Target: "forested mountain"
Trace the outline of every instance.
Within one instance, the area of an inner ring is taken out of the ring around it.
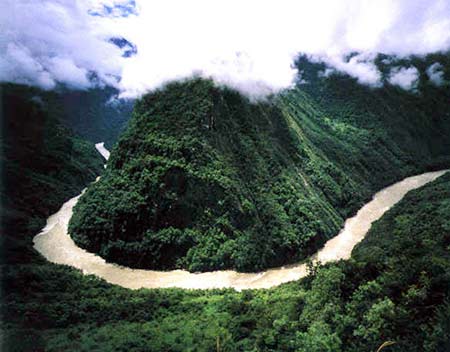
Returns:
[[[450,347],[449,305],[450,289],[450,175],[412,192],[375,224],[349,260],[312,268],[310,277],[268,290],[136,290],[123,289],[66,266],[50,264],[32,248],[32,238],[44,226],[46,217],[103,171],[103,162],[92,144],[79,139],[60,123],[67,117],[60,103],[50,104],[44,92],[21,86],[2,85],[2,198],[1,351],[281,351],[304,352],[375,351],[385,341],[394,341],[385,351],[448,351]],[[132,228],[116,215],[128,216],[139,226],[156,217],[163,230],[148,232],[161,249],[135,237],[110,258],[119,262],[127,249],[144,259],[128,263],[140,267],[147,260],[150,247],[166,267],[184,266],[194,270],[231,266],[248,271],[278,263],[274,253],[266,250],[270,244],[279,252],[305,238],[298,256],[289,251],[282,262],[299,259],[335,233],[342,221],[382,186],[423,170],[449,167],[449,86],[434,87],[423,75],[430,62],[447,62],[446,56],[439,56],[424,64],[415,62],[422,72],[418,92],[406,92],[396,87],[368,88],[343,75],[317,77],[324,65],[298,62],[308,83],[263,102],[253,103],[233,91],[217,87],[209,81],[197,80],[174,84],[139,101],[130,124],[114,150],[102,180],[91,187],[81,202],[72,225],[94,238],[101,238],[99,231],[113,225],[128,231]],[[252,236],[260,236],[262,251],[255,254],[231,246],[234,255],[224,262],[225,245],[230,239],[251,247]],[[176,216],[191,220],[191,226],[166,226]],[[87,229],[88,207],[98,219],[93,229]],[[184,254],[178,241],[188,238],[195,234]],[[201,210],[185,217],[194,206]],[[152,205],[161,213],[147,213]],[[280,227],[272,236],[267,229]],[[224,212],[219,200],[231,210]],[[107,248],[111,241],[100,242]]]
[[[137,104],[130,124],[112,153],[108,168],[103,178],[89,189],[79,202],[71,222],[70,233],[79,245],[97,253],[110,261],[133,267],[162,269],[181,268],[198,271],[232,268],[244,271],[253,271],[299,261],[315,251],[328,239],[337,233],[345,218],[352,214],[379,189],[409,175],[432,169],[442,168],[450,164],[450,90],[422,80],[417,92],[408,92],[396,87],[373,88],[362,86],[347,76],[338,73],[323,78],[319,73],[324,67],[299,58],[298,64],[309,83],[300,85],[262,102],[252,102],[235,91],[215,86],[212,82],[199,79],[170,84],[163,89],[143,97]]]
[[[62,86],[54,90],[48,91],[31,87],[21,86],[19,94],[19,85],[5,84],[0,84],[0,91],[5,92],[3,98],[4,103],[8,104],[8,96],[5,95],[13,89],[24,99],[28,99],[45,106],[49,115],[56,119],[64,126],[74,132],[77,136],[94,143],[104,142],[109,149],[117,140],[130,118],[134,104],[134,100],[130,99],[118,99],[119,92],[114,88],[108,86],[83,90],[75,90]]]
[[[46,91],[29,86],[13,84],[0,84],[1,132],[1,205],[0,222],[5,254],[1,257],[4,261],[15,260],[30,254],[27,249],[25,253],[18,241],[28,242],[45,224],[45,218],[58,209],[64,201],[72,197],[103,171],[103,160],[94,148],[94,142],[104,141],[110,145],[114,143],[130,116],[133,102],[118,102],[116,107],[105,104],[117,91],[111,88],[97,89],[86,91],[73,91],[62,88],[57,91]]]

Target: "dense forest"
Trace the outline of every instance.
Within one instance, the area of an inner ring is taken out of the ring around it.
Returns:
[[[109,284],[68,267],[49,263],[32,249],[32,237],[41,230],[47,216],[58,209],[65,200],[77,194],[103,170],[103,162],[91,143],[85,142],[67,129],[66,117],[57,100],[39,99],[46,93],[23,86],[2,85],[2,198],[1,351],[279,351],[307,352],[374,351],[383,343],[393,341],[384,351],[450,351],[450,174],[410,193],[373,226],[368,235],[352,253],[352,259],[324,266],[311,266],[308,278],[267,290],[214,290],[144,289],[133,291]],[[379,188],[404,176],[427,169],[448,167],[448,87],[435,88],[422,77],[419,93],[406,93],[397,88],[369,89],[340,74],[309,81],[317,87],[303,85],[256,106],[234,92],[212,86],[210,82],[196,81],[190,83],[231,98],[251,110],[262,114],[264,124],[255,128],[270,139],[262,140],[229,128],[229,135],[237,133],[247,141],[226,152],[218,147],[217,129],[204,126],[200,131],[208,136],[198,148],[229,159],[222,161],[236,173],[226,176],[245,185],[243,171],[234,166],[243,144],[246,158],[237,165],[249,164],[250,174],[266,180],[268,171],[286,172],[288,179],[299,161],[300,180],[294,179],[289,190],[301,199],[301,208],[326,211],[326,220],[335,213],[336,225]],[[133,155],[140,155],[139,148],[157,150],[148,163],[158,162],[161,169],[180,155],[179,144],[190,140],[167,139],[174,145],[158,144],[158,135],[145,135],[146,129],[142,135],[148,137],[147,145],[137,138]],[[141,119],[147,97],[140,102],[130,126],[115,148],[105,176],[118,171],[116,162],[139,170],[147,165],[131,164],[123,144],[131,143],[130,134]],[[181,128],[190,122],[182,118],[180,132],[169,119],[167,130],[183,136]],[[334,206],[348,193],[353,194],[342,210]],[[240,125],[238,117],[214,124]],[[321,65],[310,64],[308,72],[315,77]],[[258,149],[262,156],[246,156],[247,148]],[[277,195],[269,182],[266,191],[257,194]],[[295,154],[281,157],[284,148],[294,148]],[[282,203],[277,197],[273,202],[287,206],[297,207],[296,203]],[[308,214],[298,217],[307,227]],[[211,179],[224,175],[211,173]],[[237,141],[230,136],[223,140]],[[174,85],[183,91],[183,85]],[[195,124],[192,133],[199,129]]]
[[[450,92],[443,87],[439,88],[424,81],[420,87],[422,93],[404,91],[396,87],[371,88],[359,85],[354,79],[338,74],[320,78],[319,72],[323,67],[299,57],[298,64],[311,82],[286,91],[263,102],[252,102],[235,91],[214,85],[211,81],[196,79],[168,85],[163,89],[145,96],[136,105],[132,120],[113,151],[105,176],[83,195],[75,210],[70,226],[70,233],[79,245],[113,262],[133,267],[159,269],[185,268],[191,271],[205,271],[228,268],[244,271],[255,271],[302,260],[322,246],[326,240],[336,234],[346,218],[352,214],[379,189],[406,176],[432,169],[442,168],[450,163]]]

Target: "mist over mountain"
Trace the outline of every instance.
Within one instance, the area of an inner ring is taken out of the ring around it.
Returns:
[[[292,86],[298,73],[293,63],[298,55],[307,55],[312,59],[326,62],[331,68],[356,78],[362,85],[377,86],[381,84],[381,74],[375,62],[378,53],[401,59],[414,55],[424,56],[428,54],[448,51],[450,47],[450,3],[446,1],[379,1],[375,3],[354,0],[324,1],[286,1],[282,4],[273,0],[243,3],[236,0],[219,3],[200,1],[189,3],[181,1],[109,0],[48,1],[4,0],[0,6],[0,17],[2,24],[2,40],[0,44],[0,81],[34,85],[46,89],[52,89],[61,83],[77,89],[95,88],[99,83],[89,79],[92,74],[97,75],[101,84],[110,85],[120,90],[122,96],[138,97],[171,81],[190,77],[195,74],[228,86],[254,98],[260,98]],[[409,90],[415,73],[413,68],[399,67],[390,80]]]

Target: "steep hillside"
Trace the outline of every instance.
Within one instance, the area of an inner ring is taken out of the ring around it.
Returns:
[[[409,92],[386,83],[383,88],[372,88],[360,84],[348,76],[336,73],[324,78],[320,74],[326,67],[322,64],[314,64],[301,57],[297,63],[308,83],[299,85],[278,97],[277,104],[295,132],[299,143],[312,145],[316,155],[328,163],[341,170],[356,184],[356,188],[366,199],[385,185],[392,183],[402,177],[427,169],[445,168],[450,162],[450,105],[450,90],[447,85],[437,87],[426,80],[424,71],[427,66],[423,61],[414,62],[422,71],[421,80],[417,92]],[[332,204],[337,207],[343,206],[334,200],[339,194],[339,188],[330,188],[321,183],[320,187]],[[328,174],[335,183],[336,177],[316,164],[311,166],[312,178],[317,179]],[[447,62],[446,67],[450,67],[447,56],[439,56],[442,62]],[[437,58],[428,58],[428,67]],[[450,68],[445,72],[450,76]]]
[[[89,141],[93,143],[104,142],[109,149],[115,143],[130,119],[135,100],[126,100],[116,98],[119,92],[115,89],[110,87],[96,88],[85,90],[72,90],[62,86],[59,87],[55,90],[47,91],[30,87],[22,86],[20,94],[23,99],[33,99],[34,102],[40,103],[46,107],[48,115],[57,120],[64,126],[81,138]],[[11,91],[13,85],[9,84],[0,84],[0,91]],[[3,101],[7,101],[8,97],[5,96]],[[16,90],[20,87],[16,85]]]
[[[378,189],[407,175],[449,164],[450,116],[446,104],[436,105],[437,111],[430,117],[421,97],[391,88],[374,90],[360,86],[348,78],[336,76],[328,79],[317,88],[299,86],[265,102],[252,103],[232,90],[215,87],[210,81],[196,80],[171,84],[162,90],[146,96],[137,103],[130,125],[113,151],[106,175],[81,198],[70,225],[71,234],[79,245],[99,254],[111,261],[134,267],[166,269],[180,267],[195,271],[229,268],[252,271],[301,260],[314,251],[339,230],[345,218],[351,214]],[[346,106],[339,103],[341,88],[350,102]],[[444,92],[438,98],[445,102],[449,94]],[[333,82],[342,80],[337,89]]]
[[[341,220],[320,193],[315,200],[309,200],[307,182],[299,168],[303,162],[289,129],[278,108],[272,104],[253,105],[237,93],[229,90],[215,88],[210,81],[195,80],[189,82],[172,84],[166,89],[146,97],[137,104],[133,120],[114,151],[104,178],[90,189],[80,204],[72,222],[71,232],[80,244],[112,260],[132,266],[170,268],[175,266],[188,267],[192,270],[204,270],[227,267],[237,267],[243,270],[251,270],[279,264],[288,258],[298,258],[298,254],[293,248],[305,248],[305,253],[316,248],[314,234],[323,241],[338,229]],[[306,226],[294,226],[277,198],[286,197],[295,202],[293,211],[302,212],[306,218],[318,213],[321,221],[304,221],[301,213],[296,221]]]
[[[417,90],[409,92],[385,82],[384,88],[372,88],[359,84],[353,79],[345,75],[336,73],[326,77],[319,77],[324,68],[323,64],[312,64],[304,58],[299,59],[298,65],[310,83],[301,86],[286,96],[290,104],[297,108],[295,116],[303,117],[304,99],[297,96],[301,94],[308,99],[308,105],[314,109],[312,113],[316,118],[314,124],[321,126],[321,133],[313,133],[312,138],[331,159],[346,168],[357,166],[359,170],[355,173],[360,173],[364,167],[371,172],[364,174],[364,179],[370,179],[375,168],[384,169],[393,168],[397,159],[403,158],[402,162],[418,165],[426,165],[430,167],[440,167],[448,162],[448,151],[450,147],[450,108],[448,104],[450,100],[450,87],[448,82],[439,88],[429,81],[424,71],[434,62],[441,62],[445,68],[446,78],[450,81],[450,55],[435,55],[424,59],[411,59],[403,65],[412,64],[419,68],[420,78]],[[339,152],[345,150],[353,155],[359,160],[348,160],[348,157],[335,157]],[[377,177],[380,186],[391,178],[388,172],[384,178]],[[382,71],[387,71],[390,67],[381,63],[383,56],[381,56],[379,66]],[[300,121],[304,126],[308,121]]]

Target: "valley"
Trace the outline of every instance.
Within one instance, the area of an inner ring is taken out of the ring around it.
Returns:
[[[262,102],[252,102],[230,89],[223,89],[206,80],[181,81],[138,100],[133,116],[119,139],[117,131],[109,131],[109,143],[96,145],[105,158],[111,150],[107,168],[95,147],[102,129],[82,130],[84,115],[67,122],[58,99],[50,99],[45,92],[14,84],[4,87],[3,123],[10,131],[3,145],[2,165],[7,187],[2,188],[2,296],[2,348],[6,351],[212,351],[220,345],[220,351],[375,351],[384,341],[396,341],[390,351],[447,351],[449,347],[449,223],[450,175],[444,172],[450,165],[449,90],[445,87],[438,88],[422,79],[419,93],[410,93],[391,86],[375,89],[362,86],[344,74],[318,78],[321,65],[303,63],[304,74],[315,78]],[[103,238],[97,250],[88,255],[80,238],[74,242],[68,235],[73,218],[93,238]],[[126,252],[111,251],[110,234],[132,233],[137,228],[144,237],[111,238]],[[105,126],[103,111],[92,125]],[[83,137],[68,130],[73,124]],[[446,62],[446,56],[429,58]],[[103,231],[111,226],[118,231]]]

